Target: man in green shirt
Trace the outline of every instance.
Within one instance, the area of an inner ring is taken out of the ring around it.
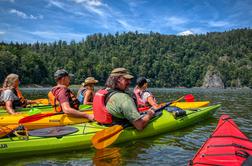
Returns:
[[[106,105],[106,109],[107,107],[109,113],[113,116],[120,119],[127,119],[136,129],[141,130],[147,125],[149,120],[154,116],[154,111],[152,110],[147,111],[147,114],[143,116],[140,115],[137,109],[137,107],[133,99],[130,95],[125,92],[128,88],[133,77],[125,68],[117,68],[113,70],[112,71],[109,77],[106,82],[106,87],[114,90],[118,91],[112,95],[108,100]]]

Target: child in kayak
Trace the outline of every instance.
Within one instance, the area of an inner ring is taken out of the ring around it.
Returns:
[[[134,89],[134,93],[136,97],[137,101],[138,108],[139,107],[150,107],[150,105],[153,109],[157,109],[161,107],[157,104],[157,102],[155,98],[151,92],[147,90],[148,86],[148,84],[150,81],[151,80],[144,78],[146,77],[139,77],[136,82],[137,84],[135,88]]]
[[[82,82],[82,86],[79,90],[77,94],[78,99],[81,104],[87,105],[91,105],[93,104],[94,88],[94,84],[95,84],[99,81],[97,80],[93,77],[87,77],[83,83]]]

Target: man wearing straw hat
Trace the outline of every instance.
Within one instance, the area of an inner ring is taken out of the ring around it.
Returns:
[[[80,103],[86,105],[91,105],[93,104],[94,88],[94,84],[95,84],[99,81],[97,80],[93,77],[87,77],[83,83],[81,84],[82,86],[79,90],[77,94],[77,97]]]

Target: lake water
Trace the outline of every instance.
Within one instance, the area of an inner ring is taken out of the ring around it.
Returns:
[[[135,165],[168,165],[175,166],[186,165],[187,163],[193,156],[201,145],[209,136],[215,128],[219,117],[223,114],[227,114],[231,116],[245,134],[252,140],[252,128],[251,124],[252,110],[252,90],[248,89],[231,90],[221,89],[205,89],[193,88],[191,89],[150,89],[155,95],[158,101],[163,101],[163,102],[175,100],[186,94],[192,93],[195,97],[196,100],[209,100],[213,104],[222,104],[221,108],[217,110],[213,117],[207,120],[180,130],[160,135],[142,140],[138,140],[116,145],[112,147],[105,149],[105,151],[97,151],[94,149],[73,151],[47,155],[8,159],[8,160],[1,161],[1,165],[23,165],[32,166],[39,165],[43,166],[52,165]],[[49,89],[22,89],[24,92],[24,96],[31,99],[38,98],[45,98]]]

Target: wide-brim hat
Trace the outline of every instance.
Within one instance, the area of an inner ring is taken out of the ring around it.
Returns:
[[[129,73],[127,69],[123,68],[116,68],[114,69],[113,69],[110,75],[111,76],[122,76],[127,79],[132,79],[135,77],[133,76]]]
[[[98,80],[97,80],[93,77],[87,77],[83,83],[81,84],[84,86],[85,86],[89,84],[95,84],[99,82]]]

